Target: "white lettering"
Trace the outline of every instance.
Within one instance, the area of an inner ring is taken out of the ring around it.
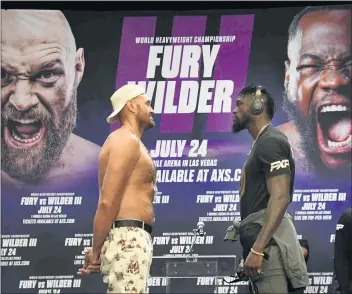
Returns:
[[[153,244],[156,245],[168,245],[169,243],[170,237],[154,237],[153,240]]]
[[[21,205],[26,205],[24,206],[31,205],[36,205],[38,200],[38,197],[22,197],[21,200]]]
[[[66,247],[75,246],[81,246],[82,240],[82,238],[66,238],[65,241],[65,245]]]
[[[19,288],[22,289],[34,289],[36,286],[37,281],[35,280],[20,280],[19,284]]]
[[[271,173],[274,169],[277,170],[283,168],[285,168],[289,166],[289,160],[285,159],[284,160],[278,161],[271,163],[271,166],[270,171]]]
[[[214,195],[197,195],[197,199],[196,203],[212,203],[212,202]]]

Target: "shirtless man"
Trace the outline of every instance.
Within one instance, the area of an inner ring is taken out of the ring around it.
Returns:
[[[122,126],[109,135],[101,150],[99,160],[99,175],[100,197],[94,221],[93,234],[93,247],[86,255],[85,264],[79,273],[88,274],[95,271],[100,258],[103,277],[104,282],[108,284],[108,293],[147,293],[147,281],[152,260],[152,225],[154,218],[152,205],[156,186],[155,181],[156,171],[152,160],[146,148],[140,139],[145,131],[155,125],[152,117],[153,111],[150,100],[142,88],[135,85],[128,84],[117,90],[111,98],[114,111],[108,118],[108,122],[113,123],[118,117]]]

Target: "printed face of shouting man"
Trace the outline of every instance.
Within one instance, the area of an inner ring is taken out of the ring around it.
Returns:
[[[297,32],[290,41],[288,47],[288,61],[286,61],[285,92],[285,109],[300,135],[301,148],[305,156],[307,167],[315,174],[323,173],[338,169],[342,170],[350,168],[351,160],[351,72],[352,68],[351,49],[351,10],[331,10],[308,12],[301,18],[298,24]]]
[[[1,139],[2,151],[2,170],[12,177],[26,181],[31,181],[39,179],[56,163],[68,141],[76,122],[77,110],[76,92],[84,70],[84,62],[83,49],[76,50],[75,41],[68,23],[63,14],[57,11],[6,10],[2,12],[2,43],[1,54],[2,58],[1,77],[1,89],[2,135]]]

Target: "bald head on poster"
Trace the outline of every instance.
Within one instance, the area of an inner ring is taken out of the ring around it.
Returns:
[[[3,184],[20,186],[39,187],[46,186],[55,187],[83,179],[91,170],[95,170],[100,147],[93,143],[73,134],[77,117],[77,88],[83,77],[85,65],[84,52],[83,48],[76,49],[76,43],[69,24],[64,15],[60,11],[42,10],[2,10],[2,29],[1,51],[2,61],[1,76],[2,90],[1,94],[2,132],[1,144],[2,150],[2,174]]]

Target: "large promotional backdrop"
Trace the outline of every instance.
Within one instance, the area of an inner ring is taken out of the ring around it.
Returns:
[[[304,7],[183,14],[167,12],[127,15],[118,12],[56,11],[18,11],[8,15],[2,11],[2,217],[1,264],[3,293],[102,293],[107,290],[98,274],[83,278],[75,273],[83,265],[83,250],[91,246],[93,220],[99,196],[97,174],[97,163],[99,151],[106,138],[120,124],[108,125],[105,119],[111,111],[109,98],[116,89],[127,83],[136,83],[145,88],[154,109],[155,127],[145,132],[143,141],[150,151],[157,168],[158,193],[154,199],[155,221],[153,232],[154,257],[149,284],[149,293],[165,293],[165,262],[172,256],[185,256],[189,253],[193,232],[199,222],[204,222],[205,237],[197,237],[194,247],[195,254],[240,260],[241,248],[238,242],[224,242],[225,231],[235,220],[240,221],[239,202],[241,171],[253,140],[247,132],[231,133],[232,114],[238,92],[248,84],[262,85],[274,94],[277,110],[272,123],[289,137],[297,164],[294,195],[288,211],[293,215],[298,236],[309,241],[310,251],[308,266],[311,282],[305,293],[326,293],[333,278],[333,246],[337,220],[344,210],[351,206],[351,146],[350,93],[351,64],[341,57],[351,56],[351,5],[335,11],[336,19],[326,16],[334,6],[319,12],[310,12],[304,16],[306,23],[300,38],[296,39],[295,20]],[[39,43],[58,42],[76,50],[67,50],[75,57],[63,59],[63,65],[41,65],[39,60],[26,52],[39,52]],[[203,286],[214,286],[214,279],[199,276],[187,284],[190,292],[205,291]],[[18,78],[26,63],[39,65],[35,80],[28,80],[30,90],[23,86],[27,79]],[[220,293],[242,293],[246,285],[221,284]],[[35,104],[23,103],[29,94],[40,98]],[[327,52],[333,54],[337,63],[331,64]],[[316,30],[309,29],[310,22]]]

